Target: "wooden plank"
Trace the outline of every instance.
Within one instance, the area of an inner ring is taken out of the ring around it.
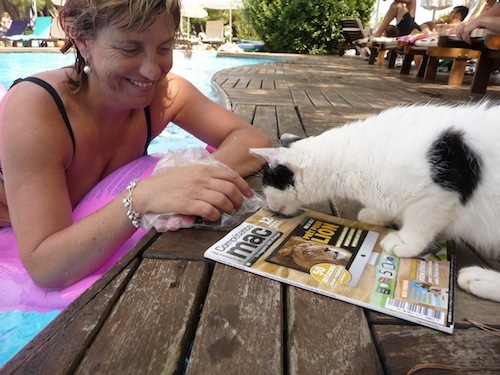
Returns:
[[[261,89],[262,87],[262,81],[264,80],[257,78],[253,78],[249,80],[247,87],[250,89]],[[273,88],[274,90],[274,87]]]
[[[416,365],[434,363],[451,366],[458,366],[463,374],[498,374],[500,370],[500,337],[475,328],[464,330],[458,330],[451,335],[423,327],[416,326],[375,325],[374,330],[385,356],[385,369],[388,374],[405,374]],[[450,371],[429,370],[417,372],[419,374],[450,374]],[[486,366],[496,367],[496,371],[486,371],[476,372],[471,368]]]
[[[456,59],[454,58],[470,59],[479,58],[479,51],[463,48],[459,48],[437,47],[428,47],[427,54],[432,57],[445,58]]]
[[[272,141],[276,141],[278,138],[278,122],[277,118],[276,109],[274,106],[264,105],[259,105],[256,109],[253,125],[259,129],[267,135]]]
[[[43,330],[20,352],[1,368],[1,374],[46,374],[50,375],[71,373],[78,364],[90,344],[97,334],[113,305],[120,295],[140,261],[136,259],[124,269],[108,284],[103,288],[97,297],[89,300],[76,310],[73,305],[79,305],[82,299],[77,299],[74,304],[60,314]]]
[[[240,89],[232,88],[228,89],[224,84],[223,88],[231,99],[231,103],[238,103],[258,105],[294,105],[291,94],[289,90],[274,90],[252,89]]]
[[[209,266],[204,262],[168,261],[162,260],[144,259],[114,309],[85,355],[76,373],[118,373],[141,374],[180,373],[194,334],[199,311],[204,299],[208,282]]]
[[[230,77],[221,82],[217,82],[220,86],[226,90],[229,89],[233,88],[236,86],[240,79],[239,77]]]
[[[355,110],[351,108],[334,108],[332,107],[328,109],[324,108],[320,111],[312,107],[299,107],[298,110],[306,132],[308,136],[319,134],[335,126],[340,126],[353,121],[366,118],[368,116],[376,112],[376,110],[369,108],[360,108]]]
[[[333,107],[337,107],[352,108],[350,104],[340,95],[339,96],[338,90],[334,89],[322,89],[322,92],[325,97]]]
[[[267,78],[262,79],[261,82],[261,87],[258,87],[266,90],[273,90],[278,89],[274,79],[270,79],[266,77]],[[278,87],[281,88],[283,87]]]
[[[306,92],[310,100],[315,107],[331,107],[331,103],[327,100],[320,90],[314,89],[310,89],[306,90]]]
[[[249,84],[250,80],[250,78],[242,77],[244,78],[239,79],[237,83],[234,86],[234,88],[243,89],[247,88]]]
[[[293,104],[296,106],[309,106],[313,104],[310,100],[310,99],[305,90],[292,90],[291,92],[293,99]]]
[[[364,100],[361,100],[360,97],[353,93],[352,91],[348,90],[342,90],[339,94],[340,96],[354,108],[356,108],[356,110],[360,108],[371,108],[370,104]]]
[[[253,123],[255,111],[256,106],[254,105],[236,104],[233,109],[233,112],[240,117],[246,121],[250,123]]]
[[[201,316],[192,351],[189,360],[186,374],[283,374],[283,351],[285,347],[282,342],[283,312],[282,288],[281,283],[220,264],[216,264],[205,304]]]
[[[302,125],[301,121],[295,108],[285,107],[277,107],[278,125],[278,132],[280,136],[285,133],[288,133],[296,135],[300,137],[305,137],[306,135]]]
[[[162,259],[197,260],[204,260],[204,253],[207,248],[227,234],[227,231],[198,229],[182,229],[175,232],[168,232],[164,233],[144,252],[143,257],[148,258]]]
[[[321,374],[326,373],[349,374],[382,374],[383,370],[362,308],[294,287],[287,287],[287,324],[289,344],[289,349],[288,359],[289,363],[288,374]]]

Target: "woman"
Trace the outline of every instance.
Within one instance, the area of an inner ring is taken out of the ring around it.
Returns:
[[[47,89],[32,81],[21,81],[12,87],[2,101],[0,112],[0,157],[3,179],[0,183],[0,226],[13,225],[22,261],[36,284],[43,288],[62,288],[72,284],[98,269],[135,231],[142,214],[149,213],[174,213],[200,216],[209,220],[217,220],[222,212],[230,213],[241,206],[244,196],[250,197],[252,192],[242,177],[261,168],[260,160],[249,155],[249,147],[264,147],[269,145],[268,138],[246,122],[206,98],[191,84],[171,72],[174,41],[180,18],[180,3],[176,0],[67,0],[59,16],[61,24],[76,49],[77,57],[75,66],[35,74],[55,89],[67,114],[66,120]],[[202,140],[217,148],[214,157],[233,169],[195,165],[180,168],[130,184],[128,189],[102,208],[77,223],[72,223],[72,210],[91,188],[112,172],[143,155],[150,139],[158,135],[171,120]]]

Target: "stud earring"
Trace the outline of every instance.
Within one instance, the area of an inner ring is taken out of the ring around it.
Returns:
[[[83,68],[83,72],[87,75],[91,74],[92,72],[92,70],[91,66],[87,65],[86,64]]]

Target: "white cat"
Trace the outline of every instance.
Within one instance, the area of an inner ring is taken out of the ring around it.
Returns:
[[[440,233],[456,238],[460,238],[474,245],[487,256],[500,256],[500,123],[500,106],[484,102],[476,105],[446,106],[432,104],[393,108],[365,120],[352,123],[306,139],[287,138],[288,147],[250,150],[268,160],[263,179],[264,191],[269,209],[285,215],[293,215],[300,207],[323,202],[336,198],[349,198],[358,200],[366,207],[359,212],[358,221],[385,226],[394,222],[399,224],[400,229],[387,235],[381,243],[383,249],[402,257],[418,256],[429,243]],[[458,283],[464,289],[480,297],[500,301],[500,273],[478,267],[466,267],[459,272]]]

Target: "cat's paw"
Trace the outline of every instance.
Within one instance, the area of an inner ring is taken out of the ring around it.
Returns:
[[[359,211],[358,216],[358,221],[365,223],[382,226],[387,226],[391,223],[389,219],[383,215],[382,215],[377,211],[371,208],[364,208]]]
[[[380,244],[384,251],[394,254],[399,257],[405,258],[418,256],[423,250],[421,246],[416,246],[412,243],[411,245],[406,243],[400,236],[398,231],[388,233],[381,241]]]
[[[460,269],[457,281],[459,286],[466,291],[481,298],[488,299],[500,302],[500,272],[483,268],[478,266],[471,266]]]

